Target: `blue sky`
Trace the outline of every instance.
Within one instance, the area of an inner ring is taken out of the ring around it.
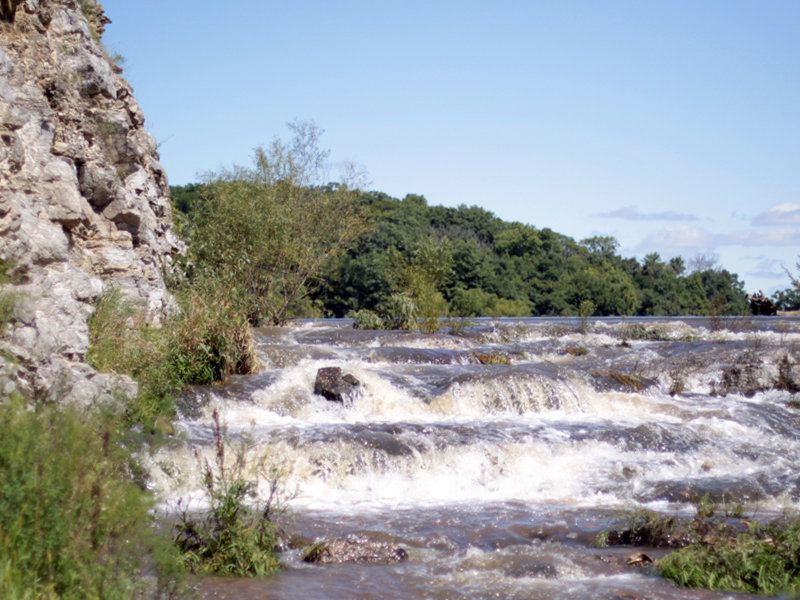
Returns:
[[[784,289],[790,284],[780,264],[795,269],[800,245],[800,1],[782,1],[492,1],[341,0],[280,2],[244,0],[228,5],[209,1],[105,0],[110,24],[104,42],[127,59],[125,72],[146,115],[172,184],[195,182],[201,172],[250,162],[254,148],[287,134],[286,121],[312,120],[326,131],[321,144],[332,150],[332,172],[340,161],[353,160],[367,168],[373,188],[399,198],[410,192],[425,195],[430,204],[482,206],[504,219],[548,227],[579,240],[592,235],[615,235],[624,256],[713,256],[746,282],[747,291]]]

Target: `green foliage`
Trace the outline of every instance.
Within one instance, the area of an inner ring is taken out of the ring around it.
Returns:
[[[382,318],[372,311],[365,309],[352,312],[347,314],[346,317],[353,319],[353,326],[355,329],[374,330],[385,329],[385,324]]]
[[[203,467],[203,487],[210,510],[195,518],[183,510],[175,530],[175,545],[179,549],[183,563],[193,572],[238,576],[265,576],[274,572],[281,566],[274,550],[279,540],[272,518],[279,498],[281,471],[274,469],[270,470],[262,464],[255,467],[255,479],[246,479],[245,445],[233,446],[226,436],[225,428],[220,422],[218,413],[214,410],[212,428],[214,456],[212,461],[205,460]],[[270,485],[270,495],[264,503],[258,497],[259,476],[266,477]]]
[[[346,250],[363,231],[365,222],[360,200],[358,173],[343,174],[344,183],[326,184],[323,179],[328,152],[319,149],[318,142],[322,131],[312,123],[288,124],[295,137],[289,144],[275,139],[269,148],[257,148],[253,168],[238,167],[207,176],[187,226],[183,228],[189,242],[189,253],[184,265],[188,279],[205,279],[231,291],[237,305],[242,307],[251,323],[266,321],[282,325],[291,306],[309,293],[315,286],[326,262]]]
[[[450,272],[453,260],[450,245],[446,239],[439,243],[430,238],[422,241],[416,250],[412,261],[407,262],[398,251],[390,252],[390,260],[394,263],[395,285],[396,293],[392,295],[387,303],[387,309],[393,319],[402,322],[401,328],[413,328],[417,326],[424,331],[431,333],[438,331],[441,326],[439,318],[447,316],[448,306],[441,292]]]
[[[404,293],[396,293],[391,295],[381,311],[381,316],[388,325],[388,329],[414,330],[417,326],[417,308],[413,298]]]
[[[207,384],[222,380],[230,374],[254,372],[258,368],[249,327],[243,313],[222,289],[198,288],[179,291],[177,298],[181,307],[181,313],[166,319],[161,328],[148,327],[142,310],[124,298],[118,289],[111,288],[101,297],[89,322],[90,341],[87,362],[101,372],[111,372],[131,375],[139,385],[137,398],[126,410],[131,421],[152,425],[159,416],[173,417],[176,395],[188,384]]]
[[[708,536],[694,544],[670,554],[660,561],[658,567],[664,576],[683,586],[742,592],[764,595],[774,595],[780,593],[800,594],[800,518],[795,516],[764,525],[754,523],[750,525],[749,530],[734,537],[729,535]]]
[[[596,310],[596,305],[590,300],[583,300],[578,309],[578,314],[579,320],[578,327],[578,331],[583,334],[587,333],[589,328],[589,318],[594,315]]]
[[[642,323],[627,323],[623,328],[620,336],[623,341],[634,340],[663,341],[667,341],[670,339],[667,331],[663,326],[657,325],[646,325]]]
[[[568,274],[564,283],[566,288],[565,299],[573,306],[580,308],[584,302],[591,302],[599,313],[605,315],[629,315],[635,312],[637,305],[636,289],[629,275],[609,262],[604,262],[598,266],[592,265],[587,265],[572,273]]]
[[[141,575],[143,568],[161,573],[156,586],[167,592],[176,586],[175,555],[164,538],[156,535],[150,513],[153,502],[152,496],[136,485],[133,458],[120,436],[119,424],[115,418],[98,412],[42,405],[34,410],[15,399],[4,399],[0,404],[0,517],[0,598],[64,600],[91,598],[111,600],[141,598],[156,592],[145,589]]]
[[[583,301],[594,302],[597,316],[618,315],[666,316],[671,315],[739,315],[748,309],[739,277],[716,267],[713,260],[693,259],[688,270],[683,257],[673,257],[665,262],[655,253],[646,256],[641,262],[633,258],[625,259],[616,254],[619,244],[615,238],[601,235],[578,242],[554,231],[520,223],[506,223],[481,207],[461,205],[455,208],[429,205],[423,196],[411,194],[400,200],[379,192],[365,192],[354,200],[369,225],[321,265],[311,284],[302,289],[321,303],[327,313],[340,317],[363,309],[379,313],[393,293],[406,293],[414,300],[422,327],[434,330],[444,315],[481,316],[577,315]],[[190,188],[175,188],[175,201],[185,203],[189,214],[200,215],[212,190]],[[266,222],[267,216],[251,219],[253,229]],[[193,240],[192,251],[198,253],[202,248]],[[203,236],[194,236],[203,245]]]
[[[695,494],[693,500],[696,510],[696,517],[689,519],[662,515],[644,510],[633,511],[627,515],[627,527],[620,529],[609,529],[599,535],[596,544],[600,546],[625,545],[673,548],[677,549],[658,561],[657,567],[664,576],[684,586],[766,595],[785,593],[793,595],[800,593],[800,517],[796,515],[785,516],[767,524],[741,521],[744,512],[740,503],[732,506],[718,503],[707,494]]]
[[[786,288],[788,289],[776,291],[771,297],[777,310],[786,311],[793,311],[800,310],[800,288]]]
[[[530,307],[521,300],[500,298],[495,294],[476,288],[466,290],[457,290],[451,302],[451,312],[457,315],[467,317],[481,316],[498,317],[526,317],[531,315]]]
[[[15,308],[20,298],[19,294],[14,291],[10,285],[14,279],[9,273],[11,269],[10,265],[6,263],[0,263],[0,336],[4,335],[9,324],[13,318]]]

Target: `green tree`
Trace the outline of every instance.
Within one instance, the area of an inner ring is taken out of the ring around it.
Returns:
[[[591,302],[594,306],[596,313],[602,315],[630,315],[635,313],[637,306],[637,299],[635,287],[628,274],[607,262],[597,266],[593,265],[587,266],[565,277],[566,297],[574,309],[579,309],[586,302]]]
[[[771,296],[777,310],[789,311],[800,310],[800,287],[795,288],[787,288],[784,290],[777,291]]]
[[[189,231],[188,272],[190,276],[210,279],[229,288],[245,309],[251,323],[267,322],[282,324],[291,305],[306,296],[319,282],[318,277],[325,263],[348,248],[365,229],[365,219],[359,194],[363,179],[353,168],[343,174],[342,183],[325,183],[325,166],[329,153],[319,148],[320,128],[307,121],[287,124],[294,137],[288,144],[276,138],[269,147],[256,149],[254,164],[251,168],[236,167],[207,175],[202,191],[203,196]]]

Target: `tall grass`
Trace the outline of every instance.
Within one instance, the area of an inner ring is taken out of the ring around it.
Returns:
[[[247,320],[242,311],[237,309],[236,304],[220,290],[187,289],[177,295],[181,308],[180,314],[167,318],[161,328],[147,327],[142,310],[123,297],[118,289],[110,289],[101,297],[89,322],[90,342],[87,362],[101,372],[111,372],[130,375],[139,385],[137,397],[127,408],[130,421],[151,424],[160,416],[173,417],[175,398],[185,386],[193,384],[211,384],[235,373],[253,373],[258,367]]]
[[[131,452],[122,443],[118,419],[100,412],[41,405],[35,410],[16,399],[5,399],[0,402],[0,581],[0,598],[21,600],[44,599],[76,600],[86,598],[115,600],[141,598],[163,591],[174,590],[176,556],[167,539],[156,535],[149,512],[153,501],[151,495],[136,485]],[[163,574],[154,585],[147,584],[141,576],[144,568]]]

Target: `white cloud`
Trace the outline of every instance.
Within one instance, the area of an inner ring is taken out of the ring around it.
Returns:
[[[672,252],[680,252],[686,250],[692,250],[697,251],[715,246],[716,244],[715,236],[707,231],[696,227],[685,225],[670,225],[660,231],[648,236],[637,245],[637,252],[646,252],[655,251],[667,253]]]
[[[788,202],[786,203],[776,204],[752,219],[752,225],[757,226],[782,225],[800,225],[800,204],[796,203]]]
[[[724,234],[713,234],[704,229],[685,225],[670,225],[659,231],[644,238],[636,247],[638,252],[658,251],[663,252],[677,252],[685,250],[697,250],[712,249],[719,246],[747,246],[751,247],[766,246],[800,246],[800,228],[790,225],[765,229],[755,229],[745,230]]]
[[[767,229],[741,231],[719,236],[718,245],[760,246],[780,246],[795,245],[800,246],[800,228],[792,226],[784,226],[782,227],[774,227]]]
[[[786,274],[782,267],[783,261],[761,257],[761,260],[757,263],[755,271],[751,271],[746,273],[747,276],[756,277],[767,279],[786,279]]]
[[[633,205],[625,207],[606,213],[598,213],[592,216],[600,218],[612,218],[635,221],[696,221],[700,220],[696,216],[672,211],[668,211],[657,213],[641,213],[636,206]]]

